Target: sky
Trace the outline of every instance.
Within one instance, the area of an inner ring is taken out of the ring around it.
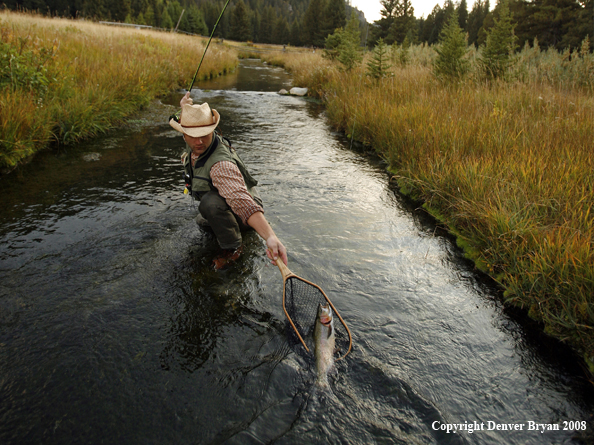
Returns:
[[[379,0],[350,0],[351,5],[355,7],[364,13],[366,19],[369,23],[373,23],[381,18],[380,11],[382,7]],[[431,12],[437,3],[442,7],[445,1],[446,0],[412,0],[412,5],[414,9],[414,15],[417,19],[424,15],[426,18]],[[472,5],[475,1],[467,1],[467,5]]]

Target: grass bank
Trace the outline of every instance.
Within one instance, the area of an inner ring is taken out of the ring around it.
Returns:
[[[2,12],[0,16],[0,170],[7,171],[30,158],[34,153],[47,147],[52,141],[67,144],[104,132],[120,123],[125,117],[147,105],[156,97],[190,83],[206,44],[206,39],[185,35],[107,26],[79,20],[51,19],[39,16]],[[237,53],[222,45],[212,44],[201,68],[199,79],[210,78],[235,69],[237,65]]]
[[[506,303],[526,309],[532,318],[542,323],[546,332],[570,345],[583,356],[594,372],[594,174],[594,98],[592,85],[562,67],[569,62],[563,54],[519,54],[528,62],[515,68],[518,74],[506,82],[487,83],[471,78],[464,84],[444,85],[436,81],[431,72],[428,49],[416,48],[411,64],[393,69],[390,77],[375,81],[368,78],[361,67],[347,74],[336,66],[314,54],[284,60],[285,66],[295,74],[295,85],[308,87],[325,102],[330,121],[339,129],[372,146],[387,162],[402,191],[424,202],[426,208],[457,235],[459,244],[480,269],[488,273],[502,285]]]

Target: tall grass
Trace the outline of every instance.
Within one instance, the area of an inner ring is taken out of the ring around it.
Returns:
[[[12,60],[9,70],[2,71],[4,82],[0,82],[0,169],[10,169],[53,141],[66,144],[104,132],[138,109],[148,105],[153,98],[190,83],[204,48],[205,40],[197,37],[151,31],[112,27],[81,21],[50,19],[42,17],[4,12],[0,14],[0,45],[6,60]],[[211,45],[200,71],[200,78],[209,78],[235,69],[237,62],[236,52],[219,45]]]
[[[593,55],[585,53],[570,60],[566,54],[547,52],[526,53],[529,47],[517,56],[524,64],[516,64],[507,81],[485,83],[475,76],[460,84],[442,85],[433,77],[425,48],[411,50],[412,64],[392,70],[392,77],[378,81],[368,79],[362,67],[348,74],[324,61],[292,64],[299,86],[313,86],[326,103],[329,119],[338,128],[373,147],[386,161],[403,191],[424,202],[426,208],[457,234],[459,243],[480,268],[495,278],[504,288],[507,303],[525,308],[531,317],[543,323],[546,332],[568,343],[583,355],[594,371],[594,174],[594,98],[591,80]]]

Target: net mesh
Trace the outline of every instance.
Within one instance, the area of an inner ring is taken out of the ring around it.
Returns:
[[[285,308],[292,321],[311,353],[315,350],[314,346],[313,333],[319,304],[327,304],[327,300],[322,291],[316,286],[303,280],[298,277],[293,276],[288,278],[285,282]],[[349,337],[346,329],[336,314],[334,314],[334,326],[336,338],[336,345],[338,349],[337,356],[343,356],[347,353],[349,346]],[[291,344],[301,344],[298,338],[294,333]]]

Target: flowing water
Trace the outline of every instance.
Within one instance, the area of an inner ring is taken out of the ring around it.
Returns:
[[[574,358],[564,347],[543,337],[521,316],[501,308],[497,287],[475,272],[446,234],[393,190],[383,164],[331,129],[320,106],[302,98],[277,95],[276,91],[290,86],[290,78],[282,71],[248,59],[236,73],[193,90],[194,102],[206,101],[222,115],[221,126],[259,182],[267,218],[288,249],[290,270],[322,287],[340,311],[353,333],[353,352],[329,374],[330,391],[317,386],[313,359],[290,340],[282,308],[282,282],[279,270],[266,259],[264,242],[254,233],[245,234],[245,254],[229,271],[215,272],[210,265],[218,250],[214,237],[196,225],[197,206],[184,194],[180,161],[183,140],[166,122],[183,93],[157,103],[125,128],[67,150],[44,153],[0,182],[0,443],[260,443],[543,444],[578,443],[584,426],[591,428],[594,394]],[[476,425],[482,430],[448,433],[447,424]],[[542,432],[529,430],[532,422],[560,429]]]

